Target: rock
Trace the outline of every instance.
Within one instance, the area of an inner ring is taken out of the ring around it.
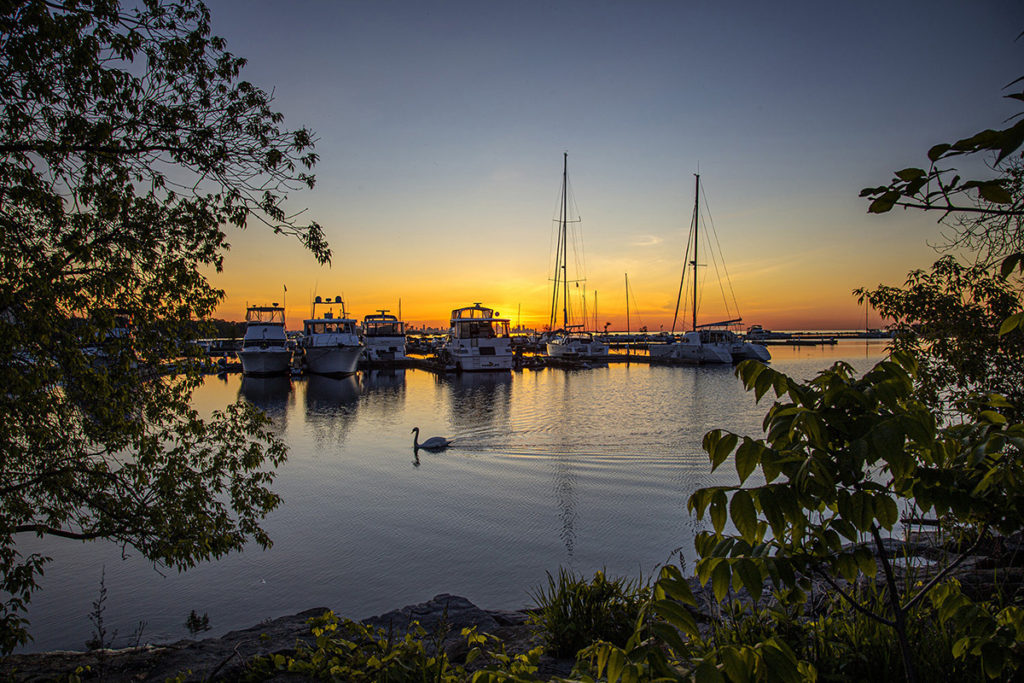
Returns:
[[[292,655],[299,640],[313,644],[307,621],[326,612],[328,608],[315,608],[220,636],[197,641],[185,640],[168,645],[84,652],[55,652],[13,655],[0,664],[0,679],[34,683],[66,677],[80,667],[89,667],[90,673],[85,676],[113,683],[148,681],[162,681],[185,673],[187,681],[234,680],[243,673],[246,663],[254,657],[275,654]],[[476,626],[479,633],[489,633],[500,638],[509,654],[524,653],[540,644],[525,612],[484,610],[462,597],[442,593],[426,602],[408,606],[365,620],[365,624],[404,634],[415,620],[427,631],[427,647],[433,647],[431,636],[440,635],[437,640],[453,662],[463,663],[468,649],[461,629]],[[540,675],[545,676],[569,674],[573,661],[546,657],[540,663]]]

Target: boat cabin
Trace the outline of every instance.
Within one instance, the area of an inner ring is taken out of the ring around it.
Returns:
[[[458,339],[468,339],[505,338],[510,337],[510,320],[498,317],[498,313],[477,303],[472,306],[452,310],[451,321],[451,336]]]

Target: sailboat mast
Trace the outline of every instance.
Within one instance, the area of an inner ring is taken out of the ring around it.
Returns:
[[[563,298],[563,328],[568,329],[568,318],[567,314],[568,304],[567,267],[567,159],[567,152],[563,152],[563,184],[561,232],[562,272]]]
[[[693,222],[694,228],[694,257],[692,262],[693,270],[693,290],[692,313],[692,327],[693,331],[697,331],[697,301],[698,287],[697,280],[698,258],[699,230],[699,207],[700,177],[699,173],[695,175],[695,198]]]
[[[628,276],[628,272],[625,275],[626,305],[626,318],[627,336],[630,332],[629,311],[629,295]]]

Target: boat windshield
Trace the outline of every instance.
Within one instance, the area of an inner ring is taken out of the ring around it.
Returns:
[[[340,321],[317,321],[315,322],[307,322],[305,326],[305,334],[309,335],[312,334],[349,333],[354,333],[354,328],[353,323]]]
[[[510,336],[509,327],[509,321],[499,320],[478,320],[456,321],[454,327],[455,337],[460,339],[473,338],[485,338],[506,337]]]
[[[368,320],[364,320],[363,325],[363,333],[367,336],[404,336],[404,323],[396,320],[379,321]]]
[[[283,326],[285,322],[284,315],[284,309],[280,307],[271,306],[269,307],[252,307],[248,308],[246,316],[246,322],[252,324],[279,325]]]

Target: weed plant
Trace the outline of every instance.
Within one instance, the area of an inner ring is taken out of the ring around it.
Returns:
[[[713,620],[709,634],[702,642],[695,643],[694,654],[699,658],[724,645],[753,645],[774,636],[788,644],[798,658],[813,665],[817,672],[817,681],[906,681],[900,650],[890,628],[863,614],[835,595],[828,595],[816,609],[817,616],[808,619],[799,608],[776,605],[752,611],[748,607],[735,604],[723,608],[720,618]],[[988,681],[977,662],[966,662],[953,656],[953,638],[941,626],[928,605],[909,614],[908,635],[914,646],[915,667],[920,680]],[[882,589],[869,585],[860,592],[860,600],[866,604],[884,603],[886,598]]]
[[[540,631],[550,652],[560,656],[573,656],[580,650],[599,639],[622,647],[632,635],[643,604],[650,598],[649,582],[620,578],[609,580],[603,571],[598,571],[590,581],[564,568],[560,568],[556,577],[547,572],[547,584],[532,591],[531,596],[536,606],[531,612],[530,620]]]

